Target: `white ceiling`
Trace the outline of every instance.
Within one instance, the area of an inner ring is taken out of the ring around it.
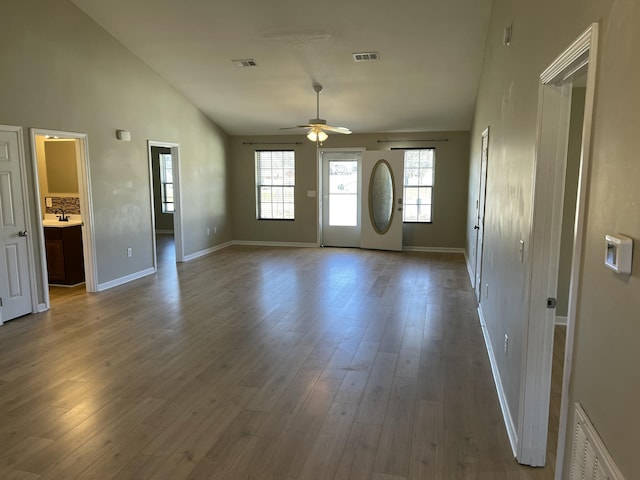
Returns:
[[[279,128],[305,123],[315,116],[316,102],[312,84],[318,82],[325,88],[320,97],[320,116],[332,125],[349,127],[354,133],[373,132],[466,130],[470,128],[492,0],[325,0],[321,1],[277,0],[71,0],[189,99],[229,134],[243,135],[284,133]],[[378,51],[381,60],[371,63],[355,63],[351,53]],[[259,66],[252,68],[237,68],[230,60],[254,58]]]

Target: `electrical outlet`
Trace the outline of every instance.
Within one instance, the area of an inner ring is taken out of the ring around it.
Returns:
[[[207,236],[211,235],[210,234],[210,228],[207,228],[206,231]]]
[[[507,334],[505,334],[504,337],[504,351],[505,355],[508,355],[508,344],[509,338]]]
[[[127,257],[129,258],[133,256],[132,249],[133,248],[129,247],[127,249]]]

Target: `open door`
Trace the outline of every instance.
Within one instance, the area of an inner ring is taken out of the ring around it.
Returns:
[[[360,243],[361,248],[402,251],[402,238],[403,219],[402,215],[403,201],[403,176],[404,150],[395,150],[393,151],[364,151],[362,159],[362,223]]]
[[[484,223],[486,200],[486,187],[488,159],[489,127],[483,131],[482,136],[481,166],[480,177],[480,183],[477,204],[477,219],[475,227],[476,233],[475,278],[474,285],[477,301],[481,303],[482,263],[484,232]]]
[[[21,162],[23,161],[21,128],[0,126],[0,323],[28,314],[33,312],[30,268],[28,255],[27,234],[27,218],[26,214],[27,206],[24,190],[25,183],[22,174]]]

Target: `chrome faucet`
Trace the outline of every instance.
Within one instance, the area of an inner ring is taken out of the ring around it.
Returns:
[[[62,222],[68,222],[69,220],[68,215],[67,217],[63,209],[59,209],[55,211],[59,221]],[[57,215],[59,213],[61,213],[61,215]]]

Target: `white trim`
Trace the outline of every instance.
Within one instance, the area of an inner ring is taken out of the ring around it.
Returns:
[[[42,313],[48,310],[50,308],[44,303],[39,303],[37,306],[37,313]]]
[[[149,275],[155,274],[156,270],[152,268],[150,268],[128,275],[100,284],[98,284],[98,292],[99,292],[118,286],[122,285]]]
[[[38,172],[38,164],[36,142],[36,136],[43,136],[50,135],[77,140],[79,147],[77,153],[78,197],[79,197],[82,219],[82,236],[85,276],[85,287],[87,292],[94,292],[99,291],[97,287],[97,263],[95,243],[95,233],[93,227],[93,209],[90,173],[88,139],[88,135],[83,133],[34,128],[30,129],[34,186],[36,198],[36,211],[38,218],[39,233],[38,233],[41,262],[42,285],[45,303],[48,309],[50,305],[48,275],[44,234],[42,223],[43,216],[40,201],[41,193]]]
[[[578,185],[578,194],[575,217],[571,280],[570,285],[567,318],[567,331],[566,336],[561,403],[559,422],[559,437],[556,459],[556,480],[562,480],[562,474],[564,466],[565,446],[565,441],[569,416],[569,407],[570,401],[569,390],[572,374],[572,368],[576,323],[576,314],[580,284],[582,251],[586,220],[587,193],[591,154],[591,144],[597,70],[599,27],[598,23],[593,23],[584,35],[589,35],[589,65],[585,98],[583,133],[581,149],[580,170]]]
[[[153,183],[152,160],[151,147],[162,147],[171,149],[174,186],[174,206],[175,210],[173,213],[174,231],[173,229],[176,262],[180,263],[186,261],[184,250],[184,242],[183,221],[181,209],[182,207],[182,200],[180,180],[181,179],[180,160],[180,144],[171,142],[151,140],[147,140],[147,145],[149,176],[150,202],[152,237],[151,241],[153,253],[153,267],[157,269],[157,249],[155,237],[155,213]]]
[[[465,249],[464,252],[465,262],[467,267],[467,271],[469,275],[470,279],[470,282],[472,287],[474,286],[475,276],[471,266],[470,260]]]
[[[552,63],[540,76],[537,116],[538,120],[535,151],[532,204],[529,235],[529,249],[526,265],[524,324],[517,453],[518,462],[533,466],[544,466],[546,459],[547,433],[555,312],[545,308],[546,297],[556,297],[562,209],[557,206],[563,202],[567,144],[572,80],[578,66],[589,64],[585,105],[583,138],[575,235],[568,317],[569,330],[573,328],[580,267],[580,247],[582,243],[588,160],[595,74],[595,45],[597,41],[597,24],[593,24],[559,56]],[[561,412],[556,471],[556,479],[561,477],[566,429],[567,406],[563,406]],[[562,405],[567,402],[570,374],[564,374]],[[567,332],[567,351],[572,350],[573,336]],[[565,373],[570,360],[565,355]]]
[[[305,248],[319,248],[315,243],[289,242],[281,242],[259,241],[252,241],[236,240],[229,243],[233,244],[231,245],[248,246],[280,247]]]
[[[402,251],[413,252],[441,253],[448,253],[465,254],[465,248],[449,247],[430,247],[408,246],[403,246]]]
[[[480,323],[490,363],[499,402],[501,409],[506,430],[514,457],[516,457],[518,438],[517,430],[510,412],[506,395],[500,375],[499,370],[486,324],[482,312],[481,305],[477,310]]]
[[[568,322],[568,317],[566,316],[560,316],[556,315],[554,324],[557,325],[562,325],[566,326]]]
[[[234,244],[232,242],[225,242],[225,243],[213,246],[203,250],[184,256],[184,262],[188,262],[201,257],[228,247]]]

